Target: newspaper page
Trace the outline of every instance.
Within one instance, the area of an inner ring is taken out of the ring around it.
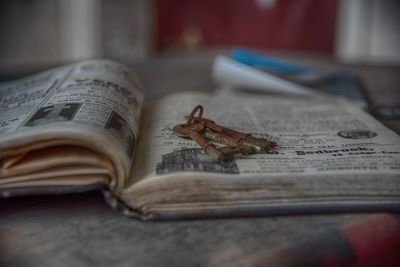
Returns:
[[[8,151],[29,150],[29,147],[37,147],[60,143],[61,144],[77,144],[105,155],[113,162],[116,172],[117,180],[110,186],[121,189],[124,185],[124,178],[129,172],[134,153],[135,141],[138,131],[140,111],[143,98],[141,83],[131,71],[118,63],[107,60],[91,60],[76,64],[65,66],[12,82],[0,85],[0,150],[3,154]]]
[[[138,151],[141,155],[134,164],[129,188],[125,190],[127,202],[131,201],[139,205],[146,205],[146,201],[155,202],[170,202],[168,209],[173,210],[172,200],[175,196],[180,202],[203,201],[202,205],[192,202],[198,209],[203,208],[206,202],[214,208],[221,204],[223,200],[232,202],[232,208],[237,208],[239,202],[254,203],[261,201],[260,207],[265,207],[265,201],[293,199],[289,204],[313,201],[324,202],[330,206],[332,198],[342,203],[342,199],[359,203],[370,196],[400,203],[400,140],[398,135],[385,127],[360,109],[344,100],[333,98],[322,98],[317,100],[310,98],[271,97],[258,99],[212,97],[204,94],[182,93],[169,96],[160,101],[154,108],[146,111],[141,134]],[[198,103],[204,106],[203,116],[232,129],[277,142],[278,146],[267,153],[245,156],[236,154],[233,159],[219,162],[206,155],[193,140],[176,137],[171,130],[175,125],[185,122],[185,118]],[[149,187],[154,187],[154,195],[150,193]],[[165,198],[161,199],[160,192],[164,192]]]
[[[175,94],[163,99],[146,117],[143,128],[149,132],[143,134],[142,147],[147,153],[136,169],[141,179],[179,172],[209,172],[247,176],[253,176],[259,174],[277,175],[298,174],[302,175],[317,174],[361,174],[365,173],[390,174],[398,174],[400,166],[400,139],[398,135],[385,127],[362,111],[343,100],[326,100],[317,101],[307,98],[287,98],[273,97],[262,99],[213,98],[202,94]],[[204,106],[203,116],[232,129],[277,142],[278,147],[264,154],[256,154],[249,156],[236,156],[231,166],[221,166],[198,150],[199,146],[194,141],[175,136],[171,130],[175,125],[185,122],[185,118],[198,103]],[[189,153],[193,153],[193,160],[199,160],[198,164],[185,164],[180,166],[180,156],[184,157]],[[215,167],[204,168],[207,162]],[[205,163],[199,158],[204,158]],[[176,162],[170,160],[175,158]]]

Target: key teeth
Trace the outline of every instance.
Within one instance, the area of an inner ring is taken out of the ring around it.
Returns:
[[[212,145],[205,147],[205,152],[210,156],[214,158],[215,160],[220,161],[224,158],[224,154],[222,153],[216,148]]]
[[[276,143],[271,141],[269,141],[263,138],[259,138],[251,136],[247,136],[245,140],[246,141],[257,147],[259,149],[255,149],[259,151],[256,152],[267,152],[272,149],[276,146]]]
[[[245,145],[241,145],[243,146],[239,146],[239,150],[241,154],[246,155],[251,155],[257,153],[256,149],[253,147]]]

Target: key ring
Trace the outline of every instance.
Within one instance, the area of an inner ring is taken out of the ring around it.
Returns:
[[[198,111],[199,111],[199,115],[196,117],[199,119],[201,119],[203,112],[203,106],[199,105],[197,105],[193,110],[189,116],[187,121],[186,126],[190,126],[193,122],[194,120],[194,116],[197,112]]]

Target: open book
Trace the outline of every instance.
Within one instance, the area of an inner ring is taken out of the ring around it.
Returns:
[[[178,93],[163,98],[151,106],[143,107],[143,89],[139,80],[131,70],[115,62],[104,60],[92,60],[62,67],[2,85],[0,89],[0,196],[7,197],[20,195],[77,192],[102,188],[109,203],[126,214],[146,219],[163,219],[293,213],[346,211],[389,211],[400,210],[400,138],[363,111],[344,100],[335,98],[282,97],[254,98],[217,97],[198,93]],[[194,141],[173,136],[172,127],[185,121],[185,116],[198,104],[204,105],[204,116],[233,129],[245,132],[277,142],[277,147],[267,153],[247,156],[237,155],[228,160],[216,161],[206,155]]]

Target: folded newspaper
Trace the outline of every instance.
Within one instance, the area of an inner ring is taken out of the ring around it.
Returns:
[[[50,70],[24,79],[3,84],[0,88],[0,197],[9,197],[22,195],[67,193],[102,189],[111,205],[127,214],[144,219],[164,219],[328,212],[345,211],[400,211],[400,137],[360,109],[345,100],[332,97],[264,97],[259,99],[230,97],[214,97],[203,93],[187,92],[170,95],[147,107],[143,107],[143,88],[137,76],[125,66],[106,60],[91,60]],[[247,156],[237,155],[229,160],[217,161],[206,155],[194,141],[177,137],[172,132],[173,126],[184,121],[184,117],[198,104],[204,105],[204,115],[233,129],[278,142],[278,147],[265,153]]]

